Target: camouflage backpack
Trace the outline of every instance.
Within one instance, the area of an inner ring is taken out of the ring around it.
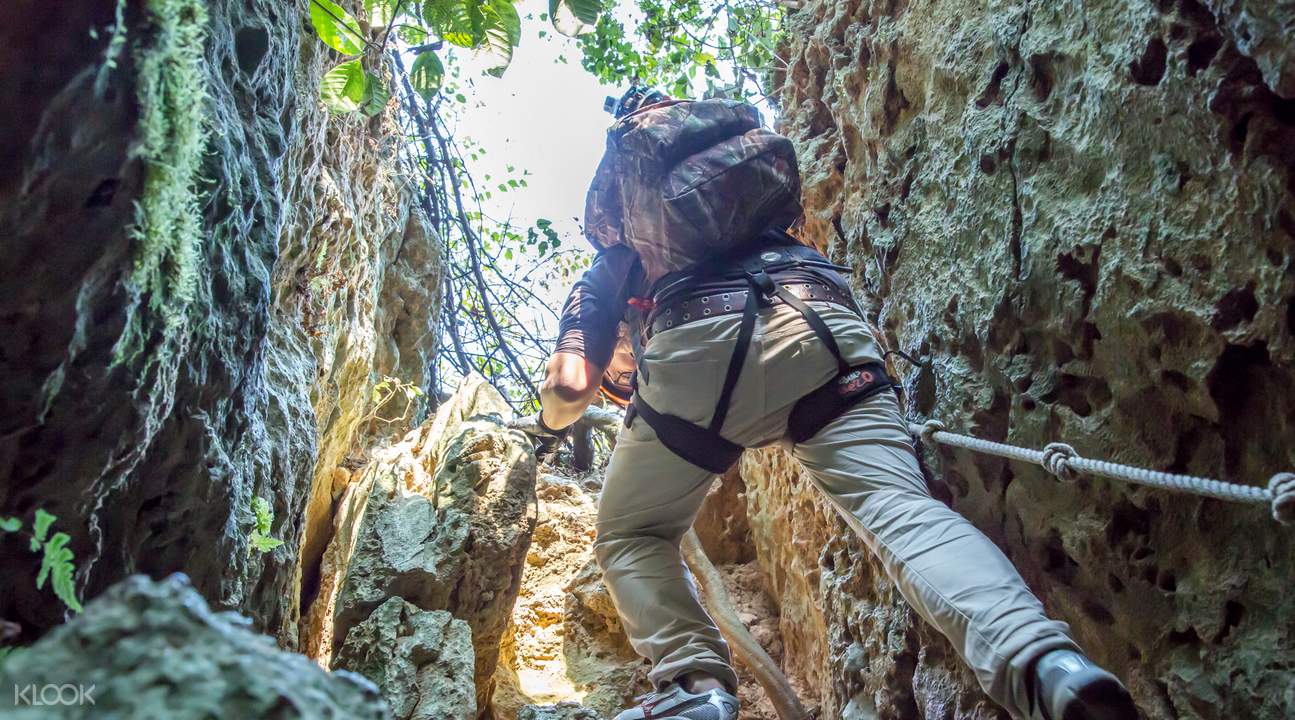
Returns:
[[[800,214],[800,183],[794,150],[788,139],[761,127],[758,111],[750,104],[724,99],[694,101],[667,101],[649,105],[620,119],[608,132],[606,150],[586,199],[585,234],[598,249],[621,243],[630,246],[640,257],[649,284],[668,272],[685,269],[752,239],[770,227],[785,228]]]

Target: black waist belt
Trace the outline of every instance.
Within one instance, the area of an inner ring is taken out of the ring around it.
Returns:
[[[770,272],[811,269],[816,266],[831,268],[826,262],[804,261],[783,250],[769,248],[739,262],[740,270],[719,280],[743,279],[747,285],[740,300],[742,319],[718,400],[709,426],[702,426],[652,408],[636,391],[625,424],[631,424],[636,416],[642,416],[665,446],[684,460],[716,474],[723,474],[735,463],[744,448],[722,437],[720,433],[731,405],[732,396],[751,344],[758,309],[763,299],[767,303],[776,299],[796,309],[837,361],[838,373],[833,379],[798,401],[789,418],[788,432],[794,441],[801,442],[812,437],[828,423],[854,404],[894,385],[880,362],[851,367],[845,360],[831,331],[823,320],[791,287],[797,283],[776,283]],[[707,317],[705,309],[713,300],[701,302],[708,295],[694,296],[685,301],[701,307],[701,317]],[[727,313],[739,306],[735,290],[720,292],[730,295]],[[662,309],[680,313],[671,302],[661,303]],[[662,321],[660,312],[655,312],[653,327]],[[839,303],[858,310],[851,299]],[[680,315],[682,323],[694,320],[690,310],[686,319]],[[823,280],[822,287],[831,289],[831,283]],[[711,308],[711,317],[723,307]]]
[[[743,312],[751,289],[743,287],[673,299],[654,308],[645,322],[649,336],[694,321]],[[774,277],[774,281],[803,301],[811,302],[820,301],[840,305],[860,314],[853,298],[830,283],[816,278],[798,277],[794,279]],[[782,304],[782,298],[776,295],[766,300],[765,304]]]

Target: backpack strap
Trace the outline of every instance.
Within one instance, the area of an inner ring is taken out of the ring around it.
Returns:
[[[777,297],[802,315],[813,331],[837,361],[839,378],[851,372],[829,327],[817,312],[770,276],[769,269],[783,269],[805,263],[781,257],[778,253],[757,253],[741,263],[741,271],[750,287],[734,347],[710,423],[705,427],[676,416],[659,412],[647,403],[636,389],[626,421],[628,427],[638,415],[654,430],[662,444],[680,457],[696,466],[717,474],[725,473],[739,458],[743,447],[721,436],[721,431],[731,406],[732,397],[749,353],[761,298]],[[641,373],[643,369],[641,349],[635,332],[635,350]]]
[[[747,296],[737,338],[726,373],[724,382],[708,430],[718,437],[720,431],[726,418],[731,403],[731,399],[750,348],[759,304],[758,294],[752,291]]]

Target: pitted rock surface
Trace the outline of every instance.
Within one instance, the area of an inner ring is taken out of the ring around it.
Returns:
[[[334,662],[335,669],[353,671],[376,682],[394,717],[399,720],[472,720],[477,716],[472,671],[474,660],[471,631],[465,622],[444,611],[423,611],[399,598],[391,598],[350,631]]]
[[[805,191],[805,237],[856,268],[854,279],[891,346],[931,360],[929,368],[903,370],[913,419],[938,418],[952,430],[1031,447],[1064,440],[1085,456],[1260,485],[1295,462],[1295,190],[1295,129],[1290,102],[1289,6],[1271,2],[967,3],[960,0],[809,2],[791,18],[782,127],[798,146]],[[1040,469],[941,447],[928,456],[934,493],[967,515],[1011,557],[1052,615],[1069,622],[1089,654],[1125,679],[1147,718],[1285,718],[1295,712],[1289,647],[1295,642],[1295,599],[1286,589],[1295,566],[1295,541],[1261,509],[1089,479],[1062,486]],[[915,627],[872,563],[824,512],[794,532],[806,539],[770,551],[787,562],[783,596],[813,620],[812,598],[821,602],[823,625],[800,624],[804,638],[783,637],[790,655],[818,669],[842,709],[866,690],[882,717],[909,717],[915,706],[975,718],[985,702],[940,640]],[[788,499],[771,488],[766,514]]]
[[[28,517],[38,506],[58,516],[77,559],[79,592],[90,599],[130,573],[185,572],[202,595],[221,608],[238,608],[289,647],[296,645],[300,597],[314,598],[318,562],[328,539],[330,508],[345,484],[332,482],[383,424],[368,421],[371,389],[385,374],[426,386],[439,266],[435,239],[409,211],[410,198],[397,182],[391,146],[401,136],[391,115],[371,119],[331,116],[317,102],[318,81],[335,60],[304,21],[307,1],[124,2],[123,44],[111,63],[106,58],[117,3],[76,0],[57,5],[20,1],[0,24],[0,57],[10,72],[1,90],[9,111],[0,122],[0,235],[0,324],[5,336],[0,431],[0,513]],[[149,319],[153,302],[130,278],[142,248],[135,234],[137,205],[148,192],[140,79],[143,65],[163,52],[174,33],[197,37],[197,78],[168,73],[173,98],[199,98],[165,107],[155,119],[197,112],[209,130],[191,193],[200,217],[192,238],[177,231],[169,240],[192,249],[194,276],[182,303],[161,302],[179,318],[125,344],[126,329]],[[28,641],[61,620],[59,608],[29,582],[15,582],[0,597],[0,617],[19,622]],[[271,535],[285,543],[269,554],[247,553],[254,496],[270,501],[275,516]],[[0,562],[16,577],[34,576],[38,565],[20,544],[0,543]]]
[[[7,691],[0,694],[0,716],[22,720],[49,718],[170,718],[176,720],[198,720],[210,717],[383,720],[390,717],[376,686],[359,675],[348,672],[329,673],[301,655],[279,649],[272,638],[253,632],[250,620],[234,613],[213,611],[183,576],[175,575],[158,583],[140,575],[126,579],[86,605],[84,614],[59,627],[32,646],[18,651],[0,666],[0,679]],[[10,686],[82,686],[92,701],[36,707],[9,693]]]
[[[535,460],[528,438],[503,424],[512,414],[502,396],[480,376],[469,376],[435,416],[391,446],[375,451],[361,478],[347,489],[334,522],[339,530],[324,556],[330,574],[321,580],[330,593],[318,597],[308,613],[307,644],[313,656],[336,666],[351,633],[380,607],[396,597],[423,611],[447,611],[470,627],[474,658],[475,705],[479,714],[489,712],[500,645],[519,592],[524,562],[536,521]]]

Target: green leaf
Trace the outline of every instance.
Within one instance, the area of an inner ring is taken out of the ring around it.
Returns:
[[[46,540],[48,531],[57,518],[43,509],[36,509],[33,530],[33,537],[30,543],[30,548],[32,552],[37,552],[41,550],[41,546]]]
[[[429,0],[424,7],[424,20],[439,36],[447,42],[461,47],[470,48],[477,46],[482,40],[481,18],[482,14],[477,0]]]
[[[252,533],[249,537],[249,556],[252,550],[263,553],[269,552],[282,545],[283,541],[265,536],[258,533]]]
[[[0,517],[0,531],[9,532],[16,532],[20,530],[22,526],[21,519],[12,517],[6,518]]]
[[[44,554],[36,583],[37,589],[43,588],[46,580],[52,578],[52,587],[55,594],[67,607],[75,612],[81,612],[82,608],[75,594],[73,555],[65,546],[71,539],[66,533],[58,532],[44,546]]]
[[[356,59],[338,65],[326,73],[321,83],[320,90],[320,99],[328,109],[336,113],[349,113],[358,110],[364,102],[367,90],[367,75],[361,65],[360,60]]]
[[[260,497],[255,497],[252,502],[252,508],[255,518],[256,532],[267,535],[271,532],[271,525],[273,521],[273,511],[268,501]]]
[[[601,0],[549,0],[549,12],[554,28],[562,34],[573,37],[585,34],[593,30],[601,13]]]
[[[358,22],[347,12],[331,0],[310,0],[310,17],[316,33],[325,44],[346,55],[356,55],[362,52],[363,44]]]
[[[365,76],[366,84],[366,91],[362,109],[365,115],[371,117],[377,115],[383,111],[391,97],[391,92],[386,82],[375,74],[366,72]]]
[[[429,35],[426,29],[416,25],[406,24],[399,24],[396,28],[396,32],[403,41],[410,45],[419,45],[427,42]]]
[[[46,538],[48,531],[57,518],[43,509],[36,509],[35,516],[33,533],[37,540],[44,542]]]
[[[396,0],[365,0],[365,4],[366,12],[369,18],[369,24],[374,27],[379,27],[384,28],[395,18]]]
[[[520,19],[512,0],[490,0],[482,6],[482,25],[484,32],[484,44],[487,54],[495,60],[495,64],[486,70],[490,74],[499,78],[511,62],[513,50],[520,42],[521,30]]]
[[[430,101],[440,89],[444,75],[444,67],[439,57],[433,52],[427,51],[417,56],[410,71],[410,83],[413,90],[425,100]]]

